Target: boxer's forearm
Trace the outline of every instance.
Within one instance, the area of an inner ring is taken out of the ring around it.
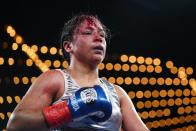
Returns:
[[[47,127],[44,117],[42,113],[42,111],[29,111],[31,110],[26,111],[22,110],[24,111],[19,111],[12,114],[9,121],[7,125],[7,131],[33,131],[37,130],[42,131],[48,131],[49,129]]]

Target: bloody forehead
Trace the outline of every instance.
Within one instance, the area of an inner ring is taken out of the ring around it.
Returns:
[[[87,19],[83,20],[87,22],[87,26],[93,26],[97,27],[98,26],[97,23],[98,25],[98,20],[94,18],[85,18]]]
[[[90,27],[94,26],[96,28],[101,28],[102,30],[102,27],[100,27],[100,21],[95,18],[87,17],[89,18],[85,18],[80,25],[76,28],[76,32],[78,32],[85,26],[86,27]]]

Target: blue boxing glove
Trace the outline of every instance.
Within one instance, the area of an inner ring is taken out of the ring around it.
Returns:
[[[75,92],[67,101],[67,105],[70,111],[72,120],[74,121],[78,121],[84,118],[89,116],[91,119],[97,122],[103,122],[110,118],[110,117],[112,113],[112,105],[108,96],[104,90],[103,88],[98,85],[93,86],[95,87],[88,87],[82,88]]]

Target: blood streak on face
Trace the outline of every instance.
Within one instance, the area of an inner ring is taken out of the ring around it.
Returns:
[[[91,18],[86,18],[87,24],[89,26],[93,26],[97,27],[96,21],[98,20]]]

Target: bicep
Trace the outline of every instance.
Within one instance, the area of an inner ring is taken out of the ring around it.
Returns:
[[[141,119],[136,110],[132,101],[124,90],[120,87],[118,87],[120,97],[121,109],[122,116],[123,120],[123,126],[126,131],[133,131],[137,130],[146,131],[148,130],[146,126]]]
[[[59,89],[54,86],[56,86],[53,81],[54,78],[51,78],[54,76],[51,71],[49,72],[44,73],[38,77],[28,90],[24,96],[21,101],[17,106],[15,110],[15,111],[20,110],[28,109],[35,110],[40,110],[47,106],[49,106],[51,103],[53,98],[57,92],[58,90]]]

